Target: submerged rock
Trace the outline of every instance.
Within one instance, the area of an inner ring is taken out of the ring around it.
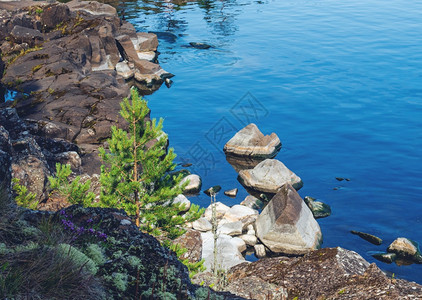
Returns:
[[[331,215],[331,208],[329,205],[319,201],[315,201],[315,198],[307,196],[305,196],[304,199],[305,203],[307,204],[313,215],[315,219],[319,218],[323,218],[327,217]]]
[[[381,245],[382,243],[382,239],[376,236],[366,233],[353,230],[350,232],[355,235],[357,235],[363,239],[375,245]]]
[[[378,260],[382,262],[390,264],[394,262],[396,260],[397,256],[395,253],[374,253],[376,254],[372,254],[372,258],[373,257]]]
[[[239,181],[246,187],[259,192],[272,194],[276,194],[281,187],[287,183],[291,184],[298,191],[303,185],[302,179],[291,171],[281,162],[275,159],[267,159],[259,163],[255,168],[248,170],[243,170],[239,172]]]
[[[263,244],[269,248],[272,252],[288,254],[303,254],[318,248],[322,242],[322,233],[310,210],[296,191],[290,184],[285,184],[272,199],[263,210],[257,219],[255,224],[257,236]]]
[[[194,42],[190,42],[189,45],[194,48],[199,49],[208,49],[212,47],[211,45],[204,43]]]
[[[270,135],[264,136],[255,124],[251,123],[242,129],[238,132],[225,144],[224,148],[224,152],[228,155],[243,156],[262,159],[273,158],[277,154],[281,147],[281,143],[277,135],[273,133]]]

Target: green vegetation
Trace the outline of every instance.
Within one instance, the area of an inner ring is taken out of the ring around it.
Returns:
[[[15,178],[12,179],[13,186],[13,190],[15,193],[15,200],[18,205],[27,208],[32,209],[36,209],[36,208],[38,204],[37,195],[33,193],[28,191],[27,187],[23,185],[21,185],[19,179]]]
[[[84,206],[88,206],[92,205],[95,197],[95,193],[89,192],[91,181],[87,180],[84,184],[80,182],[80,176],[77,176],[74,180],[70,182],[69,177],[72,173],[70,165],[62,165],[58,162],[56,165],[56,176],[54,177],[50,176],[48,179],[50,183],[50,187],[53,189],[53,193],[57,193],[61,196],[66,198],[71,204],[80,204]]]
[[[9,201],[0,195],[0,298],[18,299],[27,297],[33,299],[57,299],[70,294],[72,298],[97,299],[115,299],[144,298],[181,299],[186,287],[180,276],[181,269],[170,265],[158,265],[154,271],[150,270],[149,256],[140,245],[132,245],[133,241],[122,241],[101,232],[97,228],[108,228],[110,222],[93,214],[86,218],[86,211],[94,208],[70,207],[71,214],[64,210],[51,215],[46,214],[34,225],[20,219],[21,209],[10,213],[2,203]],[[49,197],[62,197],[72,204],[79,204],[85,207],[100,206],[124,209],[135,221],[140,228],[156,236],[163,235],[161,239],[163,245],[175,252],[180,261],[187,266],[191,276],[204,270],[203,261],[193,263],[180,257],[188,250],[171,241],[184,233],[183,224],[196,219],[205,211],[193,203],[188,211],[184,205],[173,203],[173,199],[180,194],[185,186],[180,185],[184,172],[171,172],[175,169],[173,148],[167,151],[167,137],[162,130],[163,119],[146,121],[149,111],[146,101],[141,98],[136,91],[132,89],[131,100],[125,99],[121,105],[121,115],[128,123],[128,131],[113,127],[108,149],[100,149],[100,156],[104,162],[100,179],[102,186],[100,203],[94,203],[95,196],[90,190],[91,181],[82,182],[80,176],[73,177],[70,165],[56,164],[56,175],[48,178],[51,190]],[[18,205],[32,209],[37,207],[37,196],[20,183],[18,179],[13,179],[13,188]],[[198,292],[198,299],[214,299],[206,287]],[[76,225],[72,218],[79,213],[83,214],[77,218],[80,223]],[[120,225],[112,224],[113,232]]]
[[[102,206],[120,208],[125,210],[129,215],[134,216],[136,225],[157,236],[164,232],[172,239],[180,235],[184,232],[178,225],[191,221],[199,217],[202,213],[198,206],[193,205],[185,216],[180,215],[184,210],[184,206],[172,203],[174,198],[181,193],[184,187],[179,185],[183,175],[179,174],[178,176],[168,174],[177,166],[172,162],[176,156],[171,148],[166,152],[167,137],[162,130],[163,118],[157,123],[155,119],[148,121],[144,120],[149,113],[146,101],[139,96],[137,90],[131,89],[131,102],[126,97],[121,104],[121,115],[128,123],[129,131],[112,127],[111,137],[108,141],[109,149],[100,148],[100,156],[104,163],[101,170],[101,177],[102,191],[100,200]]]

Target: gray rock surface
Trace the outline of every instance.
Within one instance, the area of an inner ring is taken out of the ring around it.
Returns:
[[[200,218],[192,222],[192,225],[193,229],[204,232],[210,231],[212,228],[212,224],[205,218]]]
[[[217,228],[217,234],[224,234],[232,236],[234,236],[242,234],[243,223],[240,221],[235,221],[237,222],[232,222],[223,224]]]
[[[289,184],[285,184],[263,210],[257,219],[255,224],[256,230],[256,234],[260,241],[272,251],[276,253],[295,254],[303,254],[315,249],[319,248],[322,241],[322,234],[319,226],[309,209],[293,187]]]

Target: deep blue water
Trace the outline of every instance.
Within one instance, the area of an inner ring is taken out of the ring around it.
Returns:
[[[162,31],[174,33],[178,39],[160,39],[159,60],[162,68],[176,75],[171,89],[164,87],[147,97],[154,117],[165,117],[164,127],[178,156],[178,162],[192,162],[191,170],[202,176],[204,188],[218,184],[227,189],[238,187],[240,191],[235,200],[219,194],[217,199],[229,205],[240,203],[247,194],[237,180],[237,174],[226,161],[222,149],[225,142],[247,123],[254,121],[265,135],[275,131],[284,145],[277,158],[304,180],[304,187],[298,192],[302,197],[310,195],[331,205],[333,213],[330,217],[318,220],[323,233],[325,247],[339,246],[356,251],[371,263],[375,261],[370,255],[371,251],[384,251],[396,237],[406,237],[422,242],[422,0],[271,1],[202,1],[179,5],[168,2],[126,2],[126,17],[140,31]],[[376,262],[382,269],[398,277],[422,283],[422,265],[399,266]],[[375,246],[349,233],[352,229],[379,235],[384,241],[381,246]],[[182,47],[190,42],[205,42],[215,47],[207,50]],[[208,196],[203,194],[190,199],[204,206],[209,204]],[[351,178],[348,182],[335,180],[336,176]]]

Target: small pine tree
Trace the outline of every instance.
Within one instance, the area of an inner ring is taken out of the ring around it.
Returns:
[[[79,182],[81,179],[79,175],[70,183],[69,177],[72,173],[70,164],[64,165],[56,162],[56,177],[50,176],[49,175],[48,179],[50,183],[50,188],[55,192],[64,197],[72,204],[80,204],[84,206],[92,206],[95,196],[94,192],[88,192],[92,181],[88,180],[84,183]]]
[[[176,156],[171,148],[166,152],[167,137],[162,130],[163,119],[148,121],[144,120],[149,112],[146,101],[139,96],[137,90],[131,89],[131,100],[125,98],[121,104],[120,114],[128,123],[129,132],[112,126],[111,138],[108,140],[109,148],[107,152],[103,147],[99,150],[101,159],[105,163],[102,167],[100,180],[102,185],[100,200],[102,206],[124,209],[128,214],[134,216],[136,225],[140,226],[142,221],[142,228],[157,235],[162,231],[170,232],[171,238],[184,233],[177,229],[177,225],[199,217],[200,213],[197,206],[192,206],[188,214],[189,218],[184,218],[179,215],[184,207],[172,203],[172,199],[181,194],[184,187],[179,185],[182,178],[181,173],[177,176],[168,174],[177,166],[172,162]]]
[[[38,204],[37,196],[35,193],[29,192],[26,186],[20,184],[20,180],[17,178],[13,178],[12,180],[13,186],[13,190],[15,193],[15,198],[14,198],[17,204],[17,205],[34,210],[37,208]]]

